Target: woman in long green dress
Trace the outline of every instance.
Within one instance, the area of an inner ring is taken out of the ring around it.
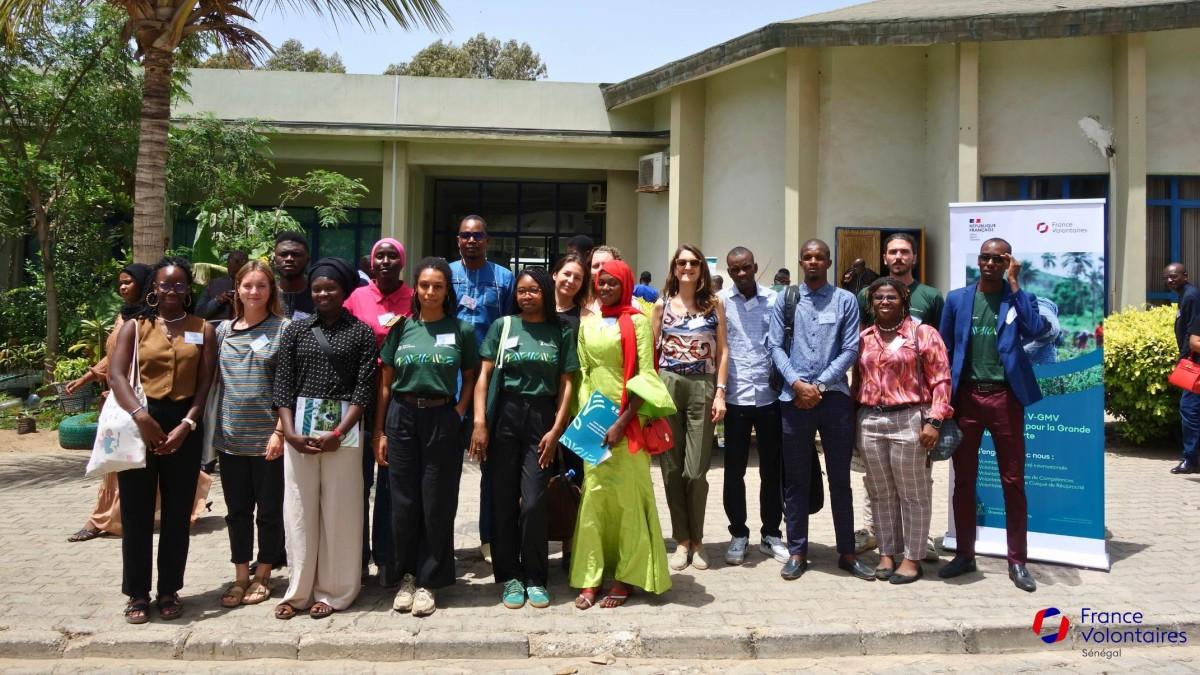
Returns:
[[[671,583],[650,475],[651,456],[642,448],[631,452],[629,435],[638,438],[640,428],[636,418],[661,417],[676,412],[671,397],[654,369],[650,322],[632,303],[633,273],[625,263],[615,260],[605,262],[593,282],[601,305],[601,316],[591,316],[580,323],[578,354],[582,375],[582,401],[598,391],[613,401],[621,401],[622,412],[604,437],[612,456],[598,465],[586,464],[583,491],[578,514],[569,585],[582,589],[575,603],[582,610],[592,607],[605,577],[615,579],[600,605],[607,608],[622,606],[635,586],[657,595],[669,590]]]

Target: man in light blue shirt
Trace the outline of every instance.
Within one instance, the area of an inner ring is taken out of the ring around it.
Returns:
[[[874,570],[857,559],[855,553],[850,466],[854,437],[853,407],[847,375],[859,353],[859,308],[854,294],[827,284],[827,273],[832,263],[828,245],[817,238],[803,244],[800,263],[804,281],[799,287],[790,343],[785,338],[783,293],[771,310],[768,344],[773,362],[787,386],[780,394],[783,437],[782,456],[784,471],[783,492],[790,558],[780,572],[783,579],[798,579],[807,568],[809,505],[811,483],[811,462],[816,461],[815,436],[819,431],[825,457],[840,568],[863,580],[874,580]]]
[[[725,555],[727,564],[739,565],[744,562],[749,536],[744,478],[749,457],[751,430],[756,430],[760,485],[759,496],[761,523],[759,551],[781,563],[787,561],[789,553],[781,538],[782,514],[780,444],[782,434],[777,390],[770,388],[771,360],[767,345],[770,307],[776,300],[777,293],[756,283],[758,268],[752,252],[743,247],[736,247],[727,254],[726,263],[733,287],[719,293],[725,307],[729,353],[726,401],[723,503],[732,539]]]
[[[488,239],[486,222],[478,215],[468,215],[460,223],[457,238],[461,259],[450,264],[454,289],[458,303],[457,318],[473,324],[478,344],[482,342],[491,323],[509,313],[513,296],[514,274],[506,268],[488,261],[486,255]],[[490,563],[491,515],[491,493],[490,475],[486,461],[481,465],[481,495],[479,524],[482,556]],[[470,420],[464,423],[464,429],[471,429]],[[463,392],[463,396],[470,396],[471,392]],[[463,437],[464,449],[468,439]]]

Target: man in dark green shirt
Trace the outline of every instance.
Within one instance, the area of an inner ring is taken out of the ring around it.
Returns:
[[[914,320],[937,327],[940,323],[944,300],[940,292],[936,288],[915,280],[913,271],[916,265],[915,239],[907,233],[898,232],[891,235],[885,240],[884,265],[888,275],[906,284],[910,294],[910,314]],[[870,312],[866,288],[863,288],[857,295],[864,328],[871,325],[875,319]]]

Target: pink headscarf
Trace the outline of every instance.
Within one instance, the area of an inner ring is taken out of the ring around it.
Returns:
[[[406,263],[406,252],[404,246],[396,239],[388,237],[378,240],[373,246],[371,250],[371,265],[373,270],[375,264],[374,261],[376,251],[382,244],[390,244],[398,251],[400,268],[404,268]]]

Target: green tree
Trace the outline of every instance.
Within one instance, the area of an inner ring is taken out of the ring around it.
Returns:
[[[220,69],[249,70],[254,69],[254,63],[249,57],[242,53],[235,51],[219,51],[210,55],[198,64],[199,68]]]
[[[251,28],[255,18],[246,10],[247,0],[210,1],[206,0],[84,0],[91,3],[111,5],[119,9],[124,23],[123,35],[131,36],[138,47],[135,56],[144,68],[136,167],[134,221],[134,259],[140,262],[154,261],[163,252],[166,211],[166,168],[172,80],[176,59],[187,38],[203,35],[225,50],[238,50],[252,57],[268,48],[268,42]],[[252,7],[285,11],[303,8],[334,20],[352,20],[369,28],[393,19],[401,28],[408,29],[419,22],[437,30],[449,25],[439,0],[309,0],[299,3],[283,0],[274,1],[256,4]],[[56,4],[53,0],[0,0],[0,31],[13,43],[23,26],[38,27]]]
[[[1095,323],[1095,304],[1092,292],[1093,288],[1087,283],[1088,275],[1094,268],[1091,254],[1084,252],[1065,252],[1060,255],[1062,266],[1072,277],[1081,289],[1080,296],[1086,291],[1091,320]]]
[[[439,40],[418,52],[411,61],[392,65],[385,70],[384,75],[405,75],[414,76],[517,80],[534,80],[547,77],[547,68],[536,51],[527,43],[512,40],[502,43],[499,39],[489,38],[483,33],[479,33],[459,46]]]
[[[8,237],[33,232],[38,242],[40,269],[35,269],[37,280],[44,288],[46,339],[46,371],[51,374],[61,341],[60,310],[73,304],[62,302],[59,280],[62,274],[86,277],[107,241],[102,225],[112,212],[129,206],[126,200],[133,174],[139,80],[122,38],[123,16],[110,8],[55,4],[44,20],[12,35],[12,46],[0,53],[0,182],[6,195],[20,194],[20,207],[4,225]],[[94,296],[95,282],[81,279],[61,286]]]
[[[271,180],[273,166],[268,155],[269,140],[266,135],[272,128],[254,120],[224,122],[210,115],[182,119],[170,131],[167,171],[169,200],[172,206],[191,205],[193,210],[226,208],[245,202],[263,185]]]
[[[306,50],[301,42],[296,39],[289,39],[281,44],[262,66],[261,70],[308,72],[339,73],[345,73],[345,68],[337,52],[327,55],[319,49]]]

